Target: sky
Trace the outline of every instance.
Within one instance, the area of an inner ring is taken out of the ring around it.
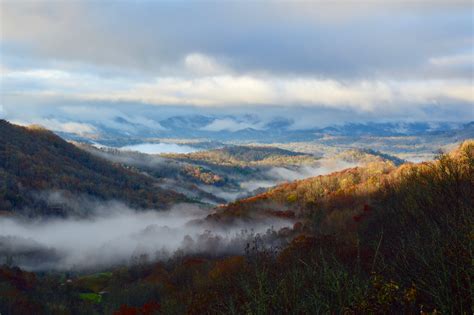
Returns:
[[[1,0],[0,5],[0,94],[0,118],[31,123],[44,121],[50,127],[87,133],[91,127],[83,122],[94,117],[108,117],[120,114],[151,125],[156,123],[145,114],[152,111],[163,117],[188,113],[251,114],[291,117],[295,125],[306,129],[317,121],[336,122],[355,120],[436,120],[465,121],[474,120],[473,74],[474,70],[474,8],[471,1],[442,0],[434,1],[355,0],[299,2],[295,1],[99,1],[43,1]],[[213,129],[221,120],[206,128]]]

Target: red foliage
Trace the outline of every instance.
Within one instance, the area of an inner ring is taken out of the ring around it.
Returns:
[[[146,303],[140,307],[133,307],[126,305],[122,305],[119,310],[114,312],[114,315],[151,315],[159,313],[161,309],[161,305],[158,303],[153,301],[149,301],[151,302]]]
[[[158,313],[161,309],[161,305],[159,303],[152,301],[149,302],[144,304],[141,308],[141,313],[144,315],[150,315]]]

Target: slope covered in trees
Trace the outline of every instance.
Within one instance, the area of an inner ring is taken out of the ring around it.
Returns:
[[[382,165],[351,169],[326,176],[316,177],[277,187],[266,194],[231,205],[219,211],[219,215],[239,216],[239,212],[231,212],[240,206],[247,211],[260,211],[264,199],[267,207],[292,207],[299,210],[294,217],[299,221],[291,230],[284,233],[273,231],[268,234],[287,240],[287,244],[278,248],[266,246],[262,235],[247,245],[244,255],[218,258],[202,255],[192,257],[179,255],[168,261],[156,263],[143,260],[131,267],[118,269],[108,273],[74,277],[69,281],[54,275],[42,277],[13,268],[3,267],[0,272],[0,310],[8,314],[13,308],[20,313],[50,314],[55,310],[67,310],[73,313],[102,314],[178,313],[199,314],[445,314],[472,314],[473,290],[474,162],[474,141],[467,141],[451,154],[442,155],[434,162],[418,164],[406,164],[398,167]],[[212,217],[215,222],[221,222],[220,218]]]
[[[246,146],[229,146],[225,148],[184,154],[164,154],[163,156],[171,158],[196,161],[204,162],[221,165],[234,165],[239,166],[262,165],[291,165],[307,163],[314,163],[317,159],[308,154],[295,152],[277,148],[268,147]]]
[[[0,211],[14,212],[34,216],[55,214],[60,215],[67,215],[69,210],[67,203],[52,205],[48,200],[47,194],[60,191],[69,196],[85,196],[100,200],[116,199],[136,208],[163,208],[175,201],[183,200],[184,197],[174,192],[161,189],[156,187],[154,180],[94,156],[63,140],[51,132],[39,127],[22,127],[11,124],[4,120],[0,120]]]

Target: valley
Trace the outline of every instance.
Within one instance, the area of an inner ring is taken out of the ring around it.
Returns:
[[[270,297],[313,288],[316,295],[307,298],[312,302],[336,298],[325,286],[327,281],[345,281],[344,298],[322,310],[326,312],[341,307],[363,312],[390,309],[416,309],[420,302],[430,308],[449,305],[448,301],[437,300],[430,288],[440,279],[430,274],[417,274],[412,283],[407,282],[408,273],[394,273],[405,264],[422,267],[426,259],[447,269],[445,259],[451,259],[446,276],[467,277],[469,250],[465,238],[472,223],[473,140],[438,147],[455,149],[420,164],[404,161],[398,147],[392,148],[393,155],[374,150],[334,145],[324,154],[317,154],[327,143],[316,146],[303,142],[271,145],[216,143],[192,152],[173,152],[147,153],[134,150],[141,147],[114,148],[74,141],[68,142],[40,127],[21,127],[1,121],[2,135],[0,146],[2,179],[0,229],[0,256],[4,261],[0,271],[0,283],[8,294],[0,299],[0,306],[31,312],[49,312],[61,306],[87,313],[151,309],[167,312],[200,312],[212,305],[222,312],[244,310],[231,299],[249,299],[254,292],[240,286],[257,279],[266,291],[259,293],[258,306],[249,300],[244,308],[264,307],[269,312],[297,306],[290,297],[278,302]],[[449,288],[459,297],[453,308],[468,306],[469,298],[462,285]],[[436,246],[421,250],[417,233],[421,227]],[[395,249],[406,255],[415,255],[408,261],[391,258]],[[445,257],[440,256],[447,243],[457,252]],[[438,232],[453,233],[454,239],[439,239]],[[182,295],[190,297],[187,303],[177,306],[176,301]],[[290,270],[283,279],[274,274],[283,268]],[[226,299],[219,294],[226,287],[232,294]],[[303,313],[313,304],[298,304]],[[441,143],[425,143],[424,151]],[[39,302],[47,295],[50,301],[47,306]],[[127,294],[130,304],[123,304],[122,295]],[[126,284],[129,289],[119,292],[118,287]],[[382,138],[387,146],[395,140]],[[318,288],[304,283],[311,279]],[[400,247],[409,238],[409,248]],[[388,294],[389,299],[381,300],[380,294]]]
[[[0,0],[0,315],[380,315],[473,315],[474,311],[474,4],[473,0],[434,0],[198,1]]]

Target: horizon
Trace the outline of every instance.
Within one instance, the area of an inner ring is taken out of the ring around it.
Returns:
[[[474,64],[472,5],[469,1],[440,1],[389,2],[367,1],[362,6],[350,1],[332,3],[325,1],[302,3],[265,1],[259,2],[142,2],[44,1],[32,2],[2,1],[0,5],[1,29],[1,84],[0,117],[19,124],[40,124],[55,131],[79,134],[96,130],[98,124],[117,124],[114,120],[119,118],[157,130],[164,128],[159,121],[176,116],[209,115],[215,119],[200,129],[217,131],[272,128],[271,122],[287,119],[288,130],[307,130],[348,123],[383,122],[469,122],[474,120],[473,68]]]
[[[467,314],[473,311],[474,143],[474,2],[470,0],[257,0],[119,0],[0,0],[0,315],[47,314],[401,314]]]

